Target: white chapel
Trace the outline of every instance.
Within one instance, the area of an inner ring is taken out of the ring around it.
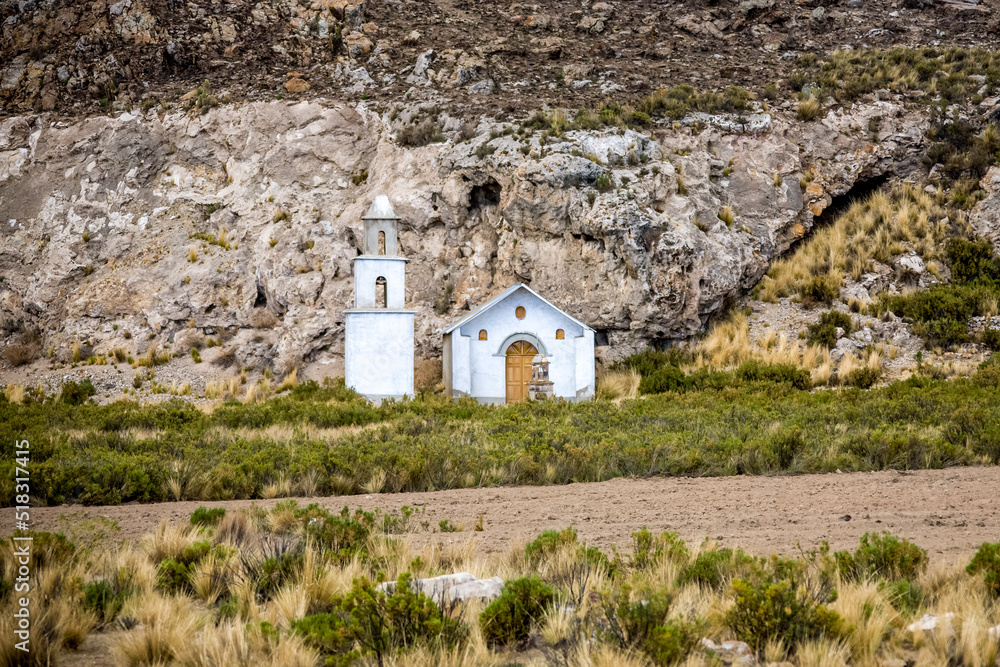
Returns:
[[[443,331],[443,377],[447,395],[454,397],[472,397],[483,403],[515,403],[530,397],[534,383],[541,381],[550,387],[548,395],[573,401],[593,399],[595,387],[595,342],[593,329],[559,309],[525,284],[517,283]]]

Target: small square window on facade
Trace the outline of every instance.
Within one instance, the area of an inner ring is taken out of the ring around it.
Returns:
[[[479,340],[486,341],[488,338],[487,330],[483,329],[482,328],[479,332]]]
[[[518,306],[515,311],[515,316],[516,314],[517,319],[524,319],[526,315],[526,312],[524,307],[522,306]]]

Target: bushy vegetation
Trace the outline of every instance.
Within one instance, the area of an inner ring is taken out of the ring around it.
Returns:
[[[953,277],[950,283],[895,296],[886,295],[879,300],[876,307],[881,312],[888,310],[901,317],[908,318],[914,322],[914,332],[923,337],[928,348],[955,346],[969,341],[968,320],[975,316],[992,316],[997,314],[1000,295],[1000,261],[994,255],[992,243],[977,238],[967,239],[959,237],[951,240],[947,247],[947,261]]]
[[[1000,542],[996,543],[984,543],[980,547],[967,568],[967,572],[971,575],[982,574],[987,590],[995,597],[1000,597]]]
[[[682,84],[671,88],[658,91],[627,104],[621,104],[615,101],[607,101],[599,109],[580,109],[570,120],[561,109],[548,114],[538,111],[522,124],[522,128],[532,132],[540,130],[557,137],[570,130],[591,130],[603,127],[632,128],[640,129],[648,126],[657,119],[679,120],[694,110],[709,113],[741,113],[747,111],[755,95],[740,86],[733,85],[720,92],[699,92],[689,84]]]
[[[834,52],[828,58],[820,60],[812,56],[799,58],[799,71],[790,77],[789,84],[796,93],[804,84],[812,82],[820,88],[817,97],[833,96],[841,104],[848,104],[880,89],[887,89],[895,93],[908,93],[916,90],[925,94],[919,100],[945,108],[951,104],[969,102],[983,85],[983,81],[972,77],[984,76],[988,91],[996,91],[1000,85],[1000,57],[997,53],[981,49],[921,47],[911,48],[900,46],[885,50],[867,49]]]
[[[179,399],[151,405],[122,402],[102,405],[28,399],[17,405],[0,396],[0,437],[30,439],[33,451],[33,496],[37,502],[101,504],[188,499],[261,498],[272,481],[283,478],[292,494],[353,494],[369,487],[391,492],[515,484],[542,484],[600,480],[633,475],[723,475],[785,471],[810,472],[920,468],[1000,461],[1000,404],[996,392],[1000,377],[995,364],[985,364],[973,378],[951,381],[917,378],[868,391],[806,392],[807,376],[790,368],[757,363],[725,371],[700,370],[685,377],[685,389],[634,400],[487,406],[423,395],[414,400],[371,406],[339,384],[325,387],[306,382],[275,399],[256,404],[228,402],[209,414]],[[13,459],[0,464],[0,501],[12,504]],[[320,519],[313,528],[334,546],[339,518]],[[655,374],[660,352],[627,361]]]
[[[905,580],[913,581],[927,568],[927,552],[907,540],[898,538],[886,532],[880,534],[866,533],[860,539],[860,545],[853,553],[842,551],[835,554],[838,567],[842,575],[857,580],[876,578],[890,581]]]
[[[831,310],[822,314],[818,322],[808,326],[807,340],[811,344],[816,344],[831,348],[835,346],[838,339],[837,328],[842,330],[841,336],[849,336],[854,330],[853,322],[850,315],[836,310]]]
[[[554,590],[537,575],[510,580],[505,584],[500,596],[486,607],[480,617],[479,622],[483,636],[491,645],[509,645],[527,639],[534,624],[538,623],[554,600]]]
[[[32,648],[52,654],[81,647],[93,633],[108,633],[103,643],[127,664],[248,664],[269,666],[440,665],[499,667],[519,660],[525,649],[540,650],[549,664],[648,664],[664,666],[717,660],[699,641],[703,637],[743,639],[761,662],[781,657],[797,664],[818,664],[818,657],[849,651],[850,664],[870,664],[873,656],[909,656],[915,638],[904,628],[925,613],[955,612],[954,627],[970,637],[987,628],[982,622],[996,588],[1000,544],[984,544],[970,563],[926,573],[926,552],[888,533],[865,535],[856,551],[831,554],[827,544],[793,557],[759,557],[708,542],[690,548],[675,533],[634,532],[630,551],[599,555],[610,567],[594,567],[595,558],[571,529],[545,531],[523,548],[485,555],[466,545],[430,546],[417,552],[398,534],[419,530],[409,508],[378,515],[339,545],[322,544],[311,531],[318,519],[366,517],[360,510],[332,513],[323,508],[284,503],[269,511],[256,507],[232,510],[216,524],[164,523],[138,541],[107,543],[107,528],[68,521],[72,534],[35,533],[37,594],[34,608],[46,631],[33,636]],[[506,582],[496,599],[451,600],[446,594],[427,595],[417,578],[460,570],[502,576]],[[957,643],[933,642],[920,650],[929,664],[988,664],[996,643],[965,641]],[[0,632],[10,632],[15,605],[6,582],[0,581]],[[11,542],[0,543],[0,575],[9,572]],[[3,664],[17,664],[8,649],[0,647]]]
[[[291,622],[291,631],[303,637],[307,645],[317,649],[325,659],[325,665],[351,665],[359,656],[373,655],[381,666],[393,652],[433,643],[448,649],[462,638],[461,625],[453,619],[443,614],[440,608],[422,592],[415,592],[412,587],[412,575],[407,572],[401,574],[390,592],[377,588],[366,578],[355,580],[349,592],[333,596],[329,604],[331,611],[311,615]]]
[[[794,581],[786,580],[777,580],[772,576],[758,575],[751,580],[734,580],[732,587],[735,594],[735,602],[726,615],[726,621],[738,638],[746,642],[760,652],[768,642],[780,642],[786,646],[793,646],[807,640],[825,637],[836,639],[842,634],[843,628],[839,615]]]
[[[225,508],[214,508],[210,509],[200,506],[191,516],[190,520],[192,525],[213,526],[218,524],[225,515],[226,511]]]

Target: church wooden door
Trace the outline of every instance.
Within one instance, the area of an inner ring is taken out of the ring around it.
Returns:
[[[506,403],[514,403],[524,400],[528,397],[527,385],[531,379],[532,359],[538,352],[534,346],[524,341],[516,341],[508,347],[506,354]]]

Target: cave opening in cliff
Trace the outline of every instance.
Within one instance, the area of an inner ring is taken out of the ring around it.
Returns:
[[[253,304],[253,308],[263,307],[267,307],[267,299],[265,290],[261,284],[257,284],[257,292],[255,300]]]
[[[813,230],[832,224],[855,203],[866,199],[886,185],[890,177],[889,172],[864,180],[859,180],[845,193],[832,197],[831,204],[818,216],[814,218]]]
[[[486,180],[483,184],[473,186],[470,192],[469,205],[469,211],[471,211],[489,206],[494,206],[500,204],[501,194],[501,187],[493,178]]]

